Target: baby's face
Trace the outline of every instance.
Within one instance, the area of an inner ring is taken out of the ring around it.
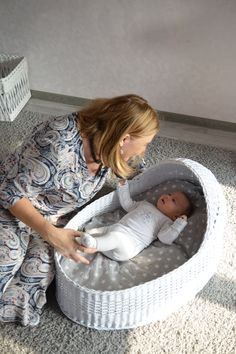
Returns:
[[[186,196],[181,192],[175,192],[173,193],[172,193],[161,195],[157,201],[157,208],[164,214],[174,220],[178,217],[184,214],[184,211],[188,208],[189,204],[189,202]]]

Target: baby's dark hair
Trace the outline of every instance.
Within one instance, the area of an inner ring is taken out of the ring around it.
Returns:
[[[188,218],[192,215],[194,208],[193,209],[193,204],[191,200],[187,194],[183,192],[182,192],[185,196],[188,201],[188,205],[184,211],[183,210],[183,214],[185,214]]]

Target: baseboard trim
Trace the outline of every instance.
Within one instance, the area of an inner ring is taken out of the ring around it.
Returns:
[[[161,128],[158,136],[190,142],[214,146],[233,151],[236,151],[236,124],[191,116],[182,115],[168,112],[158,111],[160,118],[160,126]],[[68,96],[64,95],[32,90],[32,96],[24,109],[42,114],[51,115],[60,115],[78,111],[85,105],[91,101],[91,99]]]
[[[229,122],[200,117],[193,116],[164,111],[156,110],[159,114],[160,120],[178,123],[193,125],[199,126],[212,129],[218,129],[226,131],[236,131],[236,123]],[[40,102],[37,100],[40,100],[48,102],[47,107],[50,101],[52,107],[54,102],[61,105],[65,105],[65,108],[70,106],[73,110],[73,107],[82,107],[87,104],[91,101],[91,99],[78,97],[59,94],[46,92],[43,91],[31,90],[32,98],[35,102]]]
[[[59,94],[41,91],[35,90],[31,90],[31,92],[32,98],[47,101],[59,103],[63,103],[67,105],[82,106],[83,106],[89,102],[91,101],[91,99],[72,96]]]

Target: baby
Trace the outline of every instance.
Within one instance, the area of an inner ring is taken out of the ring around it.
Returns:
[[[81,236],[78,241],[85,246],[95,248],[111,259],[119,261],[127,261],[135,256],[148,246],[157,238],[163,243],[170,245],[176,239],[187,223],[187,218],[190,214],[191,210],[191,203],[187,196],[182,192],[178,191],[173,193],[161,195],[158,199],[156,205],[154,205],[146,201],[135,201],[131,199],[127,182],[118,187],[118,194],[120,203],[123,209],[127,211],[127,214],[121,218],[119,222],[112,225],[88,230],[81,232]]]

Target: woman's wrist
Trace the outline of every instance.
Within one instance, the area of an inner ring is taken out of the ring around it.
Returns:
[[[55,226],[51,224],[46,220],[45,219],[43,224],[38,231],[38,232],[43,239],[49,243],[51,243],[51,238],[52,240],[54,233],[55,235],[56,228]]]
[[[31,201],[26,198],[22,198],[22,199],[16,202],[9,210],[16,218],[20,220],[34,230],[46,241],[50,242],[50,238],[51,239],[53,234],[55,233],[56,227],[49,223],[32,204]]]

